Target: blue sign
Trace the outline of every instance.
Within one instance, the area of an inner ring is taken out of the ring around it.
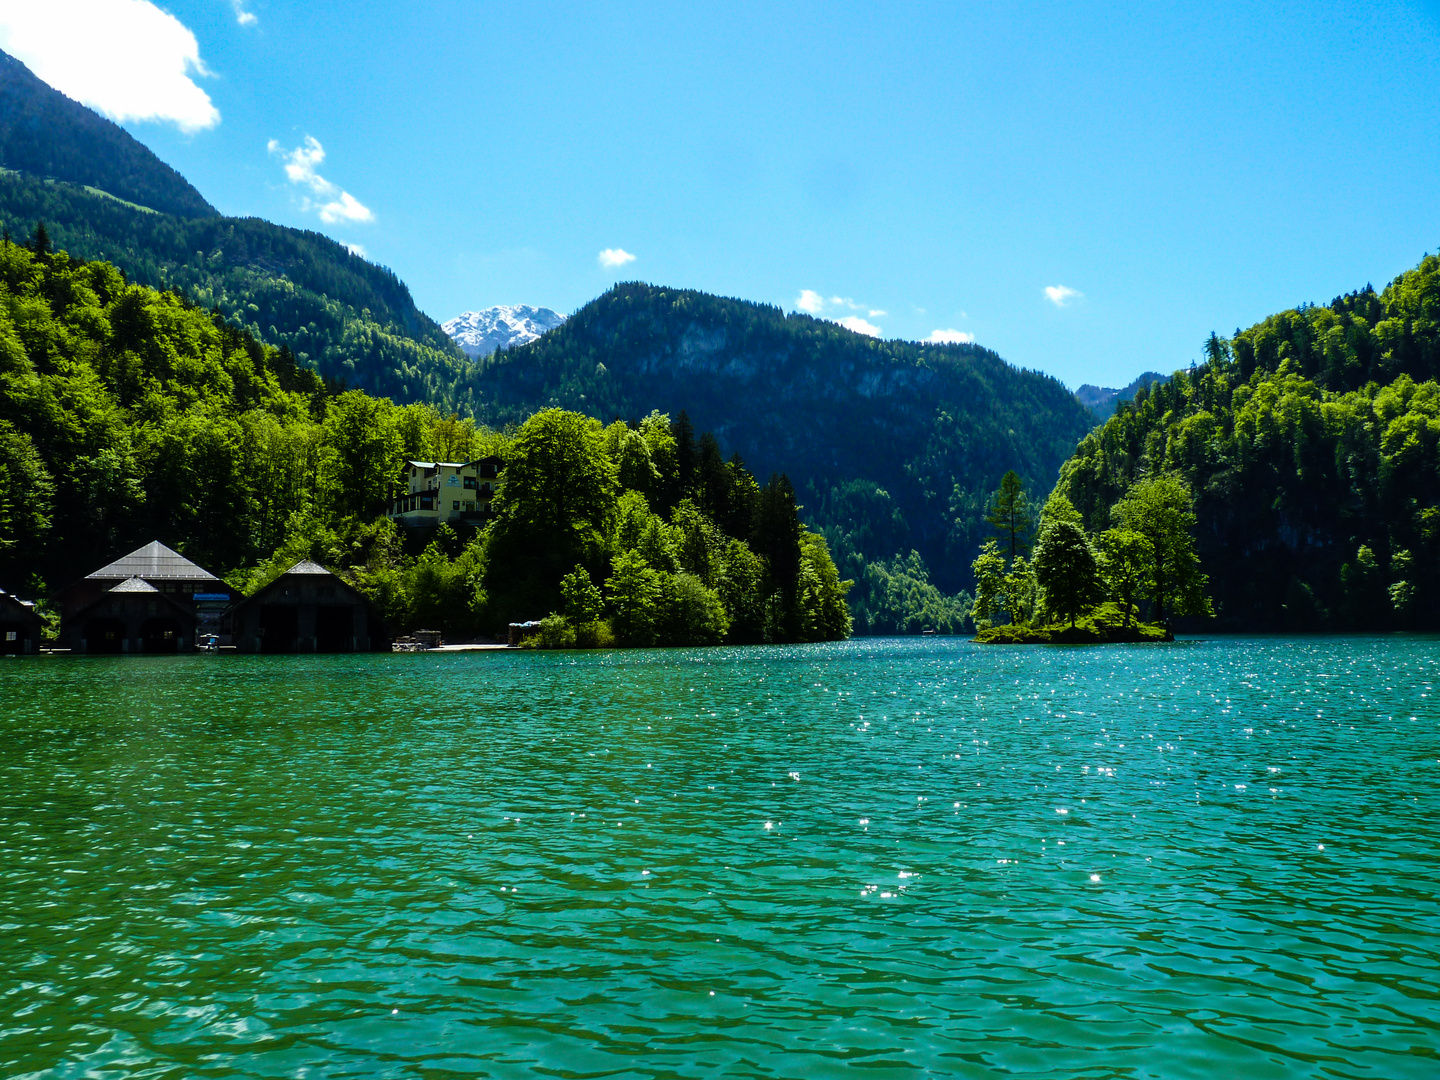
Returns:
[[[230,600],[230,594],[226,593],[194,593],[192,599],[196,602],[219,602],[228,603]]]

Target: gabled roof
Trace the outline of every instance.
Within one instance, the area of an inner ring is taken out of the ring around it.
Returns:
[[[296,577],[326,578],[332,581],[342,590],[367,607],[373,614],[376,610],[374,604],[366,595],[344,580],[313,561],[307,559],[299,561],[282,574],[249,596],[236,603],[230,610],[232,616],[237,615],[248,607],[261,601],[274,590],[282,586],[289,579],[293,584]]]
[[[221,580],[158,541],[152,542],[88,575],[87,579],[111,580],[138,577],[150,580],[192,580],[217,581]]]
[[[296,575],[335,576],[322,566],[310,560],[306,559],[296,563],[281,576]]]
[[[124,594],[133,593],[156,593],[160,591],[140,577],[131,577],[112,588],[107,592]]]

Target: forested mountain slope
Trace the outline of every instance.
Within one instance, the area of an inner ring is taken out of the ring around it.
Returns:
[[[103,259],[121,268],[133,283],[181,291],[197,304],[218,309],[228,320],[270,344],[289,348],[300,362],[330,379],[404,402],[426,400],[447,408],[467,409],[469,363],[434,321],[417,309],[406,286],[391,271],[373,265],[322,234],[283,227],[255,218],[184,218],[145,211],[74,185],[17,174],[0,175],[0,224],[16,239],[29,240],[37,222],[44,222],[53,246],[86,260]]]
[[[604,417],[636,418],[656,409],[674,414],[686,409],[697,430],[711,430],[761,476],[788,469],[811,521],[823,527],[837,555],[885,559],[919,550],[937,586],[951,592],[968,583],[970,562],[984,534],[983,504],[1009,468],[1045,489],[1092,421],[1085,407],[1056,379],[1010,366],[993,353],[973,345],[928,346],[869,338],[807,315],[785,314],[777,307],[630,282],[615,287],[536,342],[499,352],[479,365],[474,383],[477,412],[488,421],[502,424],[552,404]]]
[[[216,216],[216,210],[175,170],[164,163],[120,127],[48,86],[16,59],[0,51],[0,167],[101,189],[120,199],[181,217]]]
[[[302,365],[310,365],[326,378],[404,401],[430,401],[444,407],[465,409],[467,361],[438,324],[417,309],[406,286],[389,270],[373,265],[328,237],[251,218],[222,218],[187,181],[119,127],[47,86],[17,61],[0,52],[0,223],[15,240],[29,240],[38,221],[46,224],[52,246],[85,260],[104,259],[121,268],[130,280],[156,288],[181,290],[197,304],[218,310],[233,324],[277,347],[288,347]]]
[[[1280,312],[1227,341],[1212,335],[1206,363],[1137,398],[1086,439],[1062,470],[1060,487],[1095,529],[1108,524],[1109,509],[1139,476],[1176,472],[1190,484],[1196,500],[1199,551],[1222,627],[1274,629],[1440,627],[1440,337],[1440,258],[1429,256],[1377,294],[1370,286],[1327,304]]]

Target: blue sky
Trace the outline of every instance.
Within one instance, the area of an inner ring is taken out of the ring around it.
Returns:
[[[1440,3],[972,4],[601,4],[168,0],[168,22],[145,0],[52,0],[71,9],[65,51],[94,27],[105,57],[88,65],[95,104],[118,86],[160,98],[153,120],[126,119],[125,127],[188,177],[221,211],[317,229],[362,249],[405,279],[422,309],[441,321],[469,308],[523,302],[570,312],[622,278],[642,280],[810,309],[911,340],[950,330],[1069,383],[1124,384],[1141,371],[1187,365],[1211,329],[1226,333],[1284,307],[1388,280],[1440,245]],[[0,45],[70,80],[52,34],[22,26],[29,3],[0,0]],[[128,19],[136,47],[114,48]],[[143,107],[111,103],[112,115],[138,115]],[[182,82],[209,98],[208,114]]]

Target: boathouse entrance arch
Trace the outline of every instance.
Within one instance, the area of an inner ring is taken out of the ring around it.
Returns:
[[[264,653],[296,653],[299,627],[298,610],[294,605],[278,604],[261,606],[259,620],[260,651]]]
[[[179,652],[182,644],[183,630],[178,619],[171,617],[156,617],[148,619],[140,625],[140,636],[142,651],[151,654],[164,654]]]
[[[89,620],[84,630],[85,652],[89,654],[118,654],[125,651],[126,629],[124,621],[118,618],[106,617],[97,617]]]

